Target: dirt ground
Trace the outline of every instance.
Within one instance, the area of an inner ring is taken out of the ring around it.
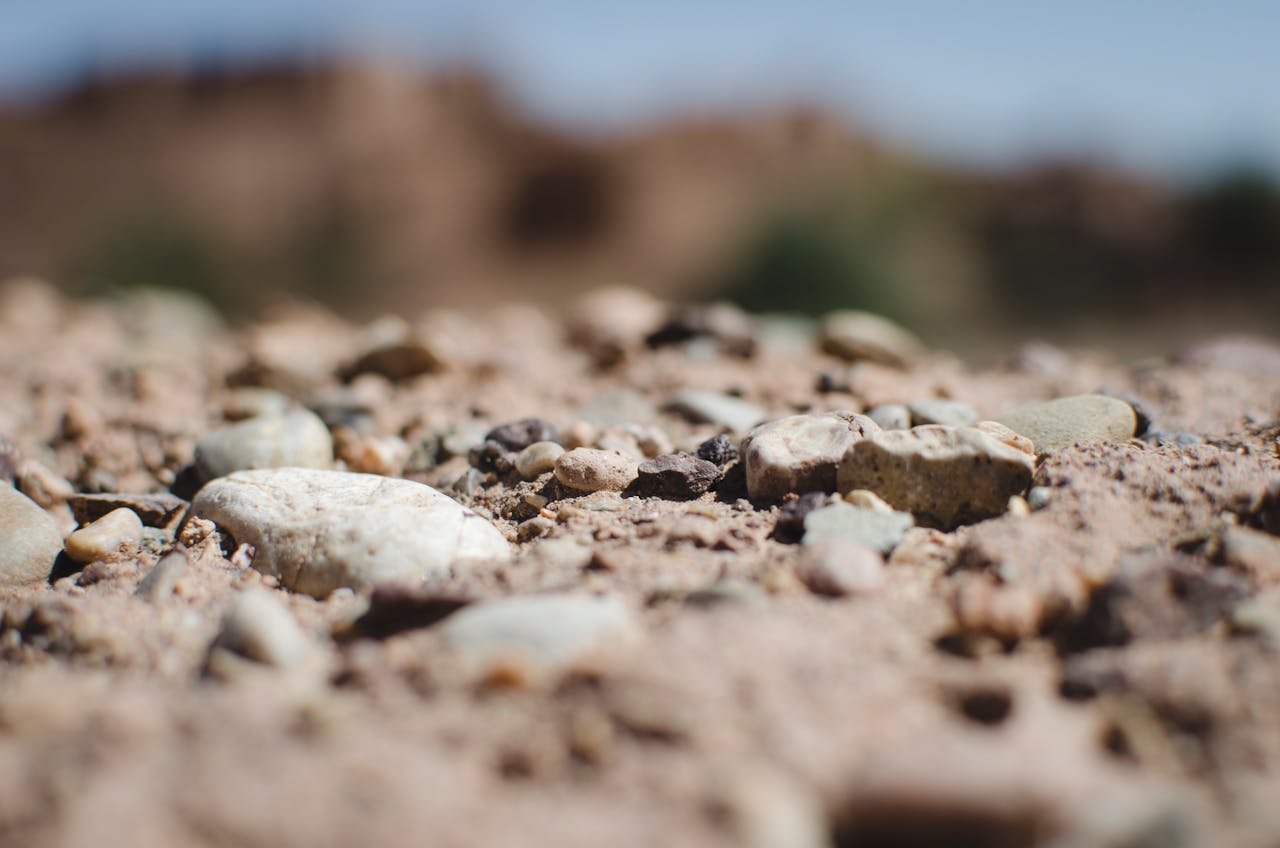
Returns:
[[[245,329],[226,329],[198,304],[149,294],[100,303],[69,302],[31,282],[0,290],[0,433],[14,445],[16,484],[72,531],[71,492],[193,494],[189,470],[196,441],[233,418],[266,386],[320,413],[335,433],[339,466],[426,481],[489,518],[513,541],[513,560],[455,572],[418,589],[389,628],[369,626],[369,592],[338,591],[322,601],[274,587],[210,527],[153,528],[134,556],[75,567],[61,559],[48,584],[0,590],[0,844],[8,846],[340,845],[1167,846],[1280,846],[1280,347],[1250,339],[1202,340],[1141,362],[1029,343],[982,371],[938,350],[906,369],[821,355],[807,326],[782,322],[710,323],[660,338],[644,310],[561,319],[506,303],[481,314],[430,314],[415,374],[369,359],[362,329],[313,308],[285,310]],[[802,547],[773,533],[782,507],[753,505],[728,485],[690,502],[568,491],[548,482],[474,473],[465,447],[492,426],[535,415],[582,439],[654,452],[691,449],[723,429],[666,410],[668,396],[683,387],[726,391],[774,416],[944,397],[967,402],[985,419],[1043,399],[1104,390],[1135,402],[1150,422],[1146,439],[1073,446],[1038,457],[1034,485],[1048,489],[1047,503],[946,532],[917,526],[888,557],[881,586],[837,598],[811,592],[797,572]],[[621,597],[639,616],[641,638],[593,652],[548,678],[472,674],[439,637],[440,604],[563,590]],[[313,651],[297,668],[210,664],[210,648],[233,596],[250,585],[271,589],[302,626]],[[191,564],[171,595],[147,601],[134,592],[181,533]]]

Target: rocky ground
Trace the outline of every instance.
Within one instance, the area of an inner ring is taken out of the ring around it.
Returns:
[[[1032,343],[978,370],[869,315],[837,314],[818,324],[749,317],[727,307],[674,308],[629,291],[602,291],[575,303],[561,320],[518,305],[356,326],[314,309],[292,308],[233,332],[199,304],[149,293],[105,303],[69,302],[29,280],[0,288],[0,842],[15,846],[291,845],[1262,846],[1280,844],[1280,346],[1249,339],[1215,339],[1132,364]]]

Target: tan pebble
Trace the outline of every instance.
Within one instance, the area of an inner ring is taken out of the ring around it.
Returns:
[[[557,460],[554,467],[556,479],[563,485],[574,490],[587,492],[604,491],[622,491],[636,478],[638,471],[638,460],[621,453],[588,448],[577,448],[561,455]]]
[[[896,511],[886,502],[873,492],[863,489],[856,489],[845,494],[843,498],[845,502],[853,506],[872,510],[881,514],[891,514]]]
[[[1031,439],[1021,435],[1002,423],[990,420],[977,422],[973,427],[1003,443],[1033,457],[1036,455],[1035,446]]]
[[[565,452],[564,448],[556,442],[546,441],[540,441],[529,445],[518,453],[515,460],[516,469],[523,479],[532,480],[545,473],[552,471],[555,467],[557,461]]]
[[[142,537],[143,526],[141,521],[131,509],[119,508],[72,533],[65,541],[65,551],[75,562],[86,563],[113,558],[133,556]]]

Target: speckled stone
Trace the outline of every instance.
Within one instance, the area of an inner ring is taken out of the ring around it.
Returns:
[[[584,492],[607,491],[622,492],[635,480],[638,472],[638,462],[636,458],[619,452],[588,448],[576,448],[561,455],[556,461],[554,468],[556,479],[567,488]]]
[[[1057,399],[1023,408],[1002,417],[999,421],[1033,442],[1037,452],[1043,453],[1052,451],[1077,443],[1127,440],[1135,435],[1138,419],[1130,405],[1119,399],[1100,395],[1080,395]]]
[[[879,426],[866,416],[840,412],[817,415],[790,416],[766,423],[752,431],[742,443],[741,452],[746,468],[747,485],[750,498],[758,502],[774,502],[791,492],[834,491],[837,483],[837,465],[852,445],[866,434],[879,431]]]
[[[924,346],[914,335],[892,321],[875,314],[851,310],[831,313],[823,320],[820,330],[820,344],[824,351],[847,360],[873,362],[893,366],[904,366],[919,358],[924,353]]]
[[[40,583],[47,581],[56,558],[62,550],[62,538],[53,519],[32,500],[7,485],[0,485],[0,586],[14,586]]]

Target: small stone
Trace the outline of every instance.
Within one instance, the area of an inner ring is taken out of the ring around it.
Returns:
[[[1031,481],[1035,463],[1031,457],[974,428],[931,425],[905,430],[873,433],[855,443],[840,464],[838,476],[839,490],[869,489],[897,509],[912,512],[921,523],[945,529],[1001,514],[1006,509],[1009,497],[1024,491]]]
[[[1017,410],[998,420],[1018,433],[1032,440],[1038,453],[1046,453],[1072,444],[1106,441],[1121,441],[1135,436],[1137,418],[1132,407],[1123,401],[1100,395],[1080,395],[1057,399]]]
[[[606,367],[617,364],[632,350],[643,344],[644,337],[661,323],[668,307],[648,293],[634,288],[614,287],[594,290],[579,298],[571,307],[567,323],[571,341],[586,351],[597,366]]]
[[[470,601],[463,597],[443,595],[431,587],[412,587],[399,584],[388,584],[374,588],[370,596],[368,608],[356,619],[348,624],[340,624],[335,630],[334,636],[346,640],[357,638],[384,639],[406,631],[432,626],[468,605]]]
[[[576,448],[561,455],[555,463],[554,471],[556,479],[568,488],[584,492],[607,491],[620,492],[626,489],[635,479],[638,472],[638,462],[634,458],[621,453],[589,448]]]
[[[513,597],[472,605],[449,617],[441,626],[441,635],[446,643],[482,674],[505,669],[518,668],[534,680],[555,674],[597,650],[630,644],[639,638],[641,631],[633,611],[620,599],[613,597],[593,597],[566,594]]]
[[[880,428],[868,417],[850,413],[837,412],[818,415],[795,415],[772,421],[753,430],[742,443],[742,455],[746,468],[748,490],[752,500],[765,503],[780,500],[785,494],[812,491],[834,492],[837,480],[836,466],[852,445],[869,433],[878,432]]]
[[[381,436],[370,434],[361,434],[350,428],[340,427],[333,432],[335,456],[351,471],[396,477],[402,474],[408,462],[411,450],[402,438],[393,435]]]
[[[565,453],[565,448],[553,441],[539,441],[531,444],[520,451],[515,458],[515,467],[523,480],[533,480],[545,473],[553,471],[557,460]]]
[[[509,544],[491,523],[431,487],[415,482],[347,472],[289,468],[240,472],[207,484],[193,501],[190,515],[215,522],[238,543],[248,543],[256,550],[251,566],[290,589],[322,598],[341,586],[356,589],[386,581],[417,582],[474,560],[503,560],[510,556]]]
[[[1152,430],[1140,435],[1143,442],[1159,447],[1188,447],[1203,443],[1204,439],[1200,436],[1189,432],[1180,431]]]
[[[773,533],[773,537],[779,541],[786,543],[799,542],[804,534],[804,521],[809,513],[827,504],[830,499],[826,492],[807,492],[792,500],[784,501],[779,508]]]
[[[70,534],[65,541],[65,550],[69,557],[80,564],[104,560],[129,557],[136,553],[142,535],[143,525],[137,514],[126,508],[119,508]]]
[[[505,474],[514,468],[515,455],[497,442],[491,441],[486,441],[481,445],[471,450],[468,455],[468,460],[472,466],[482,472],[493,472],[499,474]]]
[[[844,494],[843,499],[845,503],[855,507],[872,510],[886,515],[894,512],[893,508],[875,493],[864,489],[857,489]]]
[[[839,539],[851,541],[886,554],[899,544],[906,533],[915,524],[910,513],[894,511],[887,513],[874,509],[856,507],[844,502],[838,502],[810,512],[805,518],[803,544],[810,545],[833,539]]]
[[[902,367],[920,358],[924,351],[924,346],[914,335],[886,318],[871,313],[856,311],[842,311],[829,314],[823,321],[820,330],[820,346],[826,352],[850,361],[863,360],[896,367]]]
[[[75,488],[69,481],[34,459],[28,458],[21,460],[16,468],[15,487],[45,509],[51,509],[67,502],[75,496]]]
[[[755,321],[738,307],[728,303],[686,305],[677,307],[663,324],[645,337],[646,344],[653,348],[684,344],[704,339],[713,343],[715,351],[742,357],[753,356],[757,347]]]
[[[251,419],[214,432],[199,442],[195,451],[196,464],[206,479],[220,478],[237,471],[281,467],[326,468],[333,462],[333,445],[329,431],[322,420],[313,413],[304,410],[281,417]]]
[[[686,389],[675,392],[668,400],[667,408],[683,415],[695,423],[710,423],[736,433],[746,432],[764,420],[766,414],[760,408],[742,399],[725,394],[697,389]]]
[[[492,441],[499,444],[508,451],[517,452],[537,442],[558,442],[558,429],[545,420],[537,418],[525,418],[517,421],[510,422],[491,429],[485,436],[485,441]]]
[[[910,403],[908,406],[913,426],[936,424],[952,426],[967,426],[978,422],[978,415],[971,406],[963,402],[948,400],[924,400]]]
[[[1028,438],[1019,434],[1005,425],[995,421],[980,421],[973,425],[974,428],[1034,458],[1036,454],[1034,443]]]
[[[62,550],[62,538],[52,517],[26,496],[8,486],[0,486],[0,586],[17,586],[47,582],[55,561]]]
[[[803,545],[796,567],[796,576],[815,594],[838,597],[872,591],[884,583],[884,560],[877,550],[849,539],[832,537]]]
[[[723,468],[738,458],[738,450],[732,440],[725,434],[719,434],[697,445],[696,453],[697,457]]]
[[[375,373],[395,382],[442,370],[445,366],[447,357],[432,341],[425,332],[413,327],[397,316],[387,316],[374,322],[365,329],[357,343],[358,351],[353,361],[340,370],[342,377],[347,380],[364,373]]]
[[[179,581],[186,573],[189,563],[186,553],[181,550],[175,550],[160,559],[152,569],[139,583],[134,592],[135,597],[153,603],[158,602],[172,595]]]
[[[884,430],[904,430],[910,428],[912,415],[910,410],[905,404],[890,403],[879,405],[868,411],[866,415]]]
[[[1052,489],[1045,486],[1033,486],[1027,491],[1026,501],[1030,510],[1034,511],[1038,511],[1047,507],[1050,502],[1052,495]]]
[[[691,500],[701,496],[720,478],[720,468],[713,463],[687,454],[670,454],[645,461],[639,465],[637,478],[631,489],[640,497],[654,497],[670,500]]]
[[[221,649],[253,661],[278,668],[287,668],[296,665],[304,659],[308,651],[308,642],[293,616],[271,591],[262,589],[251,588],[242,592],[231,605],[223,620],[222,627],[212,645],[214,651]]]
[[[187,501],[172,495],[160,494],[109,493],[105,494],[75,494],[69,498],[68,504],[78,524],[83,525],[96,521],[109,513],[122,508],[132,511],[146,527],[161,528],[170,528],[178,521],[188,505]]]
[[[488,429],[480,422],[468,421],[449,428],[440,434],[439,446],[440,460],[442,461],[451,457],[463,457],[468,456],[471,450],[483,445]]]
[[[285,395],[272,389],[246,386],[233,389],[228,395],[223,404],[223,416],[230,421],[238,421],[261,417],[282,417],[288,413],[291,403],[290,399]]]
[[[555,528],[555,521],[544,516],[539,515],[522,522],[517,529],[517,540],[522,543],[528,542],[546,535]]]

